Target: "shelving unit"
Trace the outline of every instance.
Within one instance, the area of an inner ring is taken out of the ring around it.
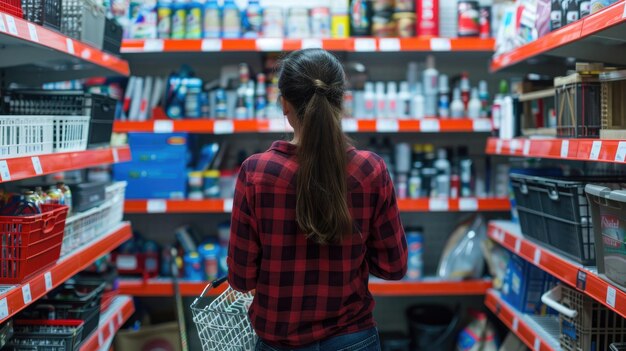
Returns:
[[[431,279],[417,282],[390,282],[374,281],[370,282],[370,290],[373,295],[378,296],[429,296],[484,295],[491,286],[491,280],[487,279],[481,280],[457,281],[444,281]],[[127,295],[152,297],[163,296],[173,296],[173,286],[170,278],[156,278],[145,281],[140,279],[122,279],[120,282],[120,292]],[[206,286],[206,282],[180,282],[180,289],[183,296],[198,297]],[[210,292],[210,296],[216,296],[225,290],[225,286],[221,286],[215,290]]]
[[[114,131],[120,133],[136,132],[157,133],[186,132],[192,133],[217,134],[262,133],[282,133],[292,131],[285,119],[253,120],[225,120],[203,119],[187,119],[185,120],[162,120],[140,121],[117,121],[114,126]],[[492,131],[491,119],[442,119],[430,118],[419,120],[381,119],[376,120],[370,119],[354,119],[350,118],[342,121],[344,131],[351,133],[415,133],[422,132],[426,133],[449,132],[482,133]]]
[[[401,212],[466,212],[464,211],[504,212],[510,210],[510,201],[506,198],[469,198],[453,199],[434,198],[420,199],[402,199],[397,201]],[[198,200],[172,200],[151,199],[147,200],[126,200],[125,205],[125,214],[172,213],[230,213],[232,206],[232,199]]]
[[[524,238],[518,225],[505,221],[494,221],[489,224],[488,236],[512,252],[571,286],[586,294],[617,313],[626,319],[626,292],[601,278],[595,270],[583,266],[547,249],[536,243]]]
[[[92,167],[103,165],[129,161],[131,157],[129,146],[124,146],[65,153],[57,153],[34,156],[30,156],[5,159],[0,159],[0,182],[15,181],[53,173]]]
[[[91,46],[63,35],[59,33],[29,22],[6,13],[0,12],[0,53],[2,57],[0,64],[0,69],[8,68],[4,78],[8,81],[18,81],[25,84],[33,84],[83,78],[88,77],[114,75],[127,76],[131,73],[128,62],[111,54],[106,53]]]
[[[491,39],[467,38],[359,38],[333,39],[292,39],[270,38],[261,38],[257,39],[214,39],[192,40],[160,39],[150,39],[144,40],[132,39],[124,40],[121,52],[125,54],[148,53],[201,52],[270,52],[293,51],[308,48],[321,48],[331,51],[354,52],[454,52],[493,52],[495,47],[495,41]]]
[[[578,60],[594,62],[605,62],[615,64],[625,64],[626,49],[623,44],[626,36],[626,3],[621,1],[598,12],[550,33],[543,37],[509,52],[495,57],[490,64],[492,72],[555,73],[555,64],[560,68],[556,72],[564,72],[565,58],[575,56]]]
[[[47,292],[61,284],[96,261],[97,259],[110,252],[132,237],[132,233],[130,224],[126,223],[114,229],[107,235],[62,258],[55,264],[45,271],[37,274],[21,284],[17,285],[4,285],[0,290],[0,322],[3,322],[25,308],[38,299],[44,296]]]
[[[109,308],[101,313],[98,329],[91,334],[91,337],[84,341],[81,346],[80,351],[108,351],[115,335],[127,320],[131,317],[135,310],[132,298],[128,296],[119,296],[114,299]]]
[[[621,163],[626,163],[626,140],[573,139],[539,139],[517,138],[508,140],[493,138],[489,138],[486,149],[486,153],[490,155],[511,156],[543,158],[566,160],[579,161]]]

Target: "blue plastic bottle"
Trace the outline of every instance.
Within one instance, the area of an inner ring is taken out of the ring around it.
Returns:
[[[238,7],[233,0],[225,0],[222,13],[222,28],[223,26],[222,34],[224,38],[241,38],[241,13]]]
[[[172,6],[171,36],[172,39],[184,39],[186,30],[186,21],[187,7],[185,3],[181,0],[175,0]]]
[[[259,3],[259,0],[249,0],[248,6],[244,12],[243,24],[244,38],[256,38],[260,36],[262,31],[263,17],[263,10]]]
[[[205,4],[204,11],[203,26],[204,38],[218,38],[221,36],[222,18],[222,13],[217,0],[207,0]]]

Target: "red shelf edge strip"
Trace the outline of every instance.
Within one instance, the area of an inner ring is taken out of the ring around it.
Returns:
[[[100,349],[110,341],[121,328],[125,322],[129,320],[135,310],[133,299],[129,298],[127,300],[116,313],[112,314],[110,318],[106,320],[103,324],[99,324],[97,329],[93,332],[89,338],[82,343],[80,350],[83,351],[92,351]],[[99,344],[101,339],[104,344]],[[112,329],[115,333],[110,333]],[[110,325],[114,325],[111,329]]]

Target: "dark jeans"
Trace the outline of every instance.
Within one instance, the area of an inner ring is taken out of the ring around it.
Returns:
[[[380,351],[381,349],[378,332],[376,328],[372,328],[367,330],[362,331],[330,338],[302,348],[292,349],[277,348],[268,345],[259,339],[256,346],[256,351]]]

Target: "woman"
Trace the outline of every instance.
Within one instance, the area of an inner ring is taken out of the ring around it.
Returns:
[[[380,350],[380,343],[372,314],[374,301],[368,289],[369,274],[388,280],[399,280],[406,274],[407,246],[391,181],[386,166],[380,157],[370,152],[357,150],[350,145],[341,128],[342,107],[345,75],[340,62],[332,55],[320,49],[308,49],[291,53],[281,63],[279,83],[283,111],[295,133],[292,142],[276,141],[267,152],[252,156],[243,163],[236,185],[228,260],[230,285],[235,289],[244,292],[256,289],[254,300],[249,312],[251,322],[259,338],[256,350],[315,350],[334,351]]]

